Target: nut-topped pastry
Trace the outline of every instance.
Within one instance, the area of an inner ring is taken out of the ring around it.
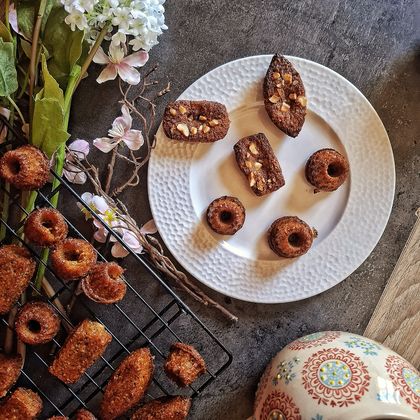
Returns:
[[[214,142],[223,139],[226,135],[230,126],[230,122],[226,108],[224,105],[217,102],[205,101],[193,101],[182,100],[169,103],[165,110],[163,121],[163,128],[167,137],[176,140],[192,142]]]
[[[270,118],[277,127],[291,137],[296,137],[300,132],[305,120],[307,103],[304,86],[301,78],[299,74],[288,60],[279,54],[275,54],[266,73],[263,90],[265,107]]]
[[[286,184],[285,183],[280,165],[266,136],[262,132],[240,139],[234,146],[235,157],[239,167],[247,178],[250,187],[256,195],[261,196],[277,190]]]

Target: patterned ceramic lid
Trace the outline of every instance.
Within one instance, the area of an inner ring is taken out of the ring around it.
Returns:
[[[374,341],[358,335],[344,332],[328,331],[314,333],[298,339],[288,345],[274,357],[261,378],[256,396],[254,411],[255,420],[336,420],[398,419],[420,419],[420,381],[419,372],[407,361],[386,347]]]

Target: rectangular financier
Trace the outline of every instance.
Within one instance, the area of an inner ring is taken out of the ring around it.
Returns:
[[[68,384],[77,382],[88,368],[94,364],[103,353],[112,339],[111,335],[107,332],[102,324],[88,320],[84,320],[69,335],[49,369],[50,373],[58,378],[65,383]]]
[[[257,196],[265,195],[277,190],[282,187],[285,183],[280,165],[266,136],[262,133],[258,133],[241,139],[234,145],[234,150],[237,163],[241,170],[247,178],[250,187]]]

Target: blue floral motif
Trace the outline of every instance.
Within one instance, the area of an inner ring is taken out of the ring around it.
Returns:
[[[316,416],[311,418],[311,420],[323,420],[323,416],[319,414],[316,414]]]
[[[300,363],[300,359],[296,357],[289,361],[283,361],[277,365],[277,373],[274,377],[272,381],[274,385],[277,385],[281,380],[285,380],[284,381],[287,386],[296,376],[296,373],[293,372],[293,368]]]
[[[420,376],[419,376],[414,372],[411,369],[405,368],[402,369],[402,374],[405,381],[409,388],[419,397],[420,397]]]
[[[325,333],[323,332],[316,332],[300,338],[299,340],[303,342],[308,342],[316,340],[322,337]]]
[[[380,346],[368,340],[365,340],[361,338],[357,337],[350,337],[350,341],[344,341],[348,348],[358,348],[362,350],[365,355],[369,355],[374,356],[378,355],[378,350],[382,349],[381,348]]]
[[[351,381],[352,377],[351,370],[347,364],[339,360],[329,360],[320,365],[319,372],[318,371],[319,378],[322,384],[328,388],[334,389],[338,389],[343,388],[348,385]]]

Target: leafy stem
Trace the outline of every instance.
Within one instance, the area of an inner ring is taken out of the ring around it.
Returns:
[[[36,74],[36,70],[38,59],[38,49],[39,39],[41,28],[42,20],[47,4],[47,0],[41,0],[33,32],[32,38],[31,55],[29,67],[29,104],[30,120],[32,121],[33,112],[34,106],[34,91]]]
[[[8,30],[10,30],[9,19],[9,0],[5,0],[5,5],[4,3],[5,11],[5,24]]]
[[[80,76],[79,77],[76,83],[75,87],[76,89],[81,80],[84,76],[96,53],[105,37],[108,32],[108,27],[107,25],[102,28],[102,29],[98,36],[81,68]]]
[[[26,124],[26,122],[22,113],[20,109],[16,103],[9,94],[7,97],[7,98],[10,103],[16,111],[18,114],[22,122],[22,124]]]
[[[63,129],[67,130],[69,121],[71,105],[71,101],[77,85],[80,75],[80,66],[74,66],[70,75],[64,97],[64,118]],[[41,259],[42,263],[38,267],[37,273],[35,281],[35,286],[37,290],[41,289],[43,279],[45,272],[45,264],[48,260],[49,255],[49,251],[46,247],[42,252]],[[63,171],[65,160],[65,145],[63,142],[56,152],[55,172],[61,176]],[[57,208],[59,197],[58,190],[51,198],[51,203],[53,207]],[[54,176],[52,184],[52,191],[59,187],[60,181]]]

